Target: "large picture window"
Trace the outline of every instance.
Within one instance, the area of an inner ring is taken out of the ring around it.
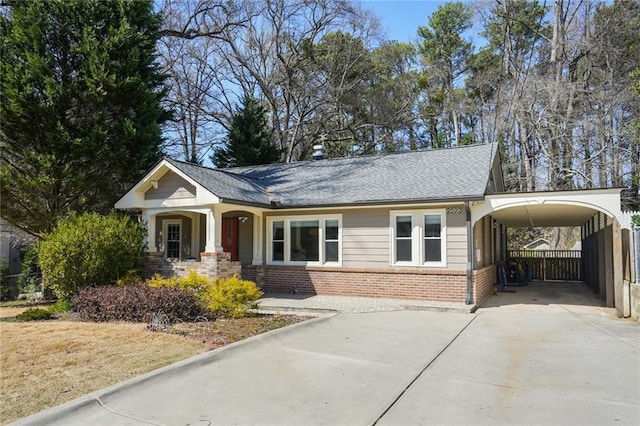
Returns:
[[[423,210],[421,211],[391,212],[392,234],[392,264],[398,265],[446,267],[446,241],[445,210]]]
[[[290,259],[293,261],[314,261],[316,262],[320,260],[319,251],[319,220],[314,220],[296,221],[290,221]]]
[[[300,264],[318,264],[339,265],[341,261],[341,217],[337,216],[325,217],[305,217],[298,216],[285,218],[274,218],[268,220],[270,232],[269,237],[270,241],[268,245],[270,249],[268,255],[269,263]]]

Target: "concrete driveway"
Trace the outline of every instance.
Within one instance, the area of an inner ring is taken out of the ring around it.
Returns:
[[[333,315],[255,338],[192,359],[21,420],[15,424],[80,425],[192,425],[231,424],[281,425],[518,424],[640,424],[640,328],[637,323],[614,318],[608,309],[578,305],[497,305],[469,314],[420,311],[404,311]]]

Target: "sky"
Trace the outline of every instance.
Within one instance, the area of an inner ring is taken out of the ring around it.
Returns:
[[[438,7],[447,1],[435,0],[363,0],[362,4],[365,8],[370,9],[376,13],[381,19],[383,28],[387,33],[388,39],[394,39],[400,42],[413,42],[417,34],[417,27],[428,25],[428,18]]]
[[[396,40],[400,42],[414,42],[417,36],[417,30],[419,26],[424,26],[428,25],[428,17],[441,5],[447,3],[447,1],[439,0],[361,0],[362,6],[373,11],[381,18],[382,27],[387,33],[387,38],[391,40]],[[470,0],[462,0],[467,2]]]

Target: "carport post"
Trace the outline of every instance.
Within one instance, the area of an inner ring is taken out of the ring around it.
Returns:
[[[621,226],[617,219],[613,217],[612,232],[612,276],[614,295],[614,305],[616,310],[616,314],[619,318],[624,316],[624,300],[623,277],[622,239],[622,235]]]
[[[473,286],[472,273],[474,265],[474,242],[473,229],[471,213],[468,200],[464,202],[466,217],[467,248],[466,286],[465,304],[469,305],[473,303]]]

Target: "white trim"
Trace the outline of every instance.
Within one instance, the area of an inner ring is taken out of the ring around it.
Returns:
[[[253,213],[253,254],[252,265],[263,265],[262,247],[263,249],[263,218],[262,214]]]
[[[446,216],[446,209],[423,209],[421,210],[391,210],[389,223],[390,243],[390,265],[402,267],[404,266],[439,267],[446,268],[447,264],[447,239]],[[441,260],[438,262],[430,262],[424,261],[425,254],[424,245],[425,236],[424,227],[424,215],[439,215],[441,220]],[[412,252],[411,261],[396,261],[396,235],[397,217],[410,215],[412,222],[411,242]]]
[[[297,265],[326,266],[331,267],[342,266],[342,214],[332,214],[330,215],[307,215],[285,216],[271,216],[267,218],[267,228],[266,233],[267,237],[266,246],[266,263],[269,265]],[[318,261],[297,261],[291,260],[291,221],[318,221]],[[338,262],[327,262],[325,250],[325,235],[326,221],[335,220],[338,222]],[[273,261],[273,222],[283,222],[284,228],[284,252],[283,261]]]
[[[620,204],[620,188],[604,188],[600,189],[591,189],[560,191],[546,191],[526,193],[514,193],[488,194],[482,202],[471,202],[471,212],[472,226],[485,216],[498,211],[512,207],[535,206],[550,205],[571,207],[572,206],[588,208],[594,211],[600,211],[611,217],[615,218],[621,223],[622,215]]]

